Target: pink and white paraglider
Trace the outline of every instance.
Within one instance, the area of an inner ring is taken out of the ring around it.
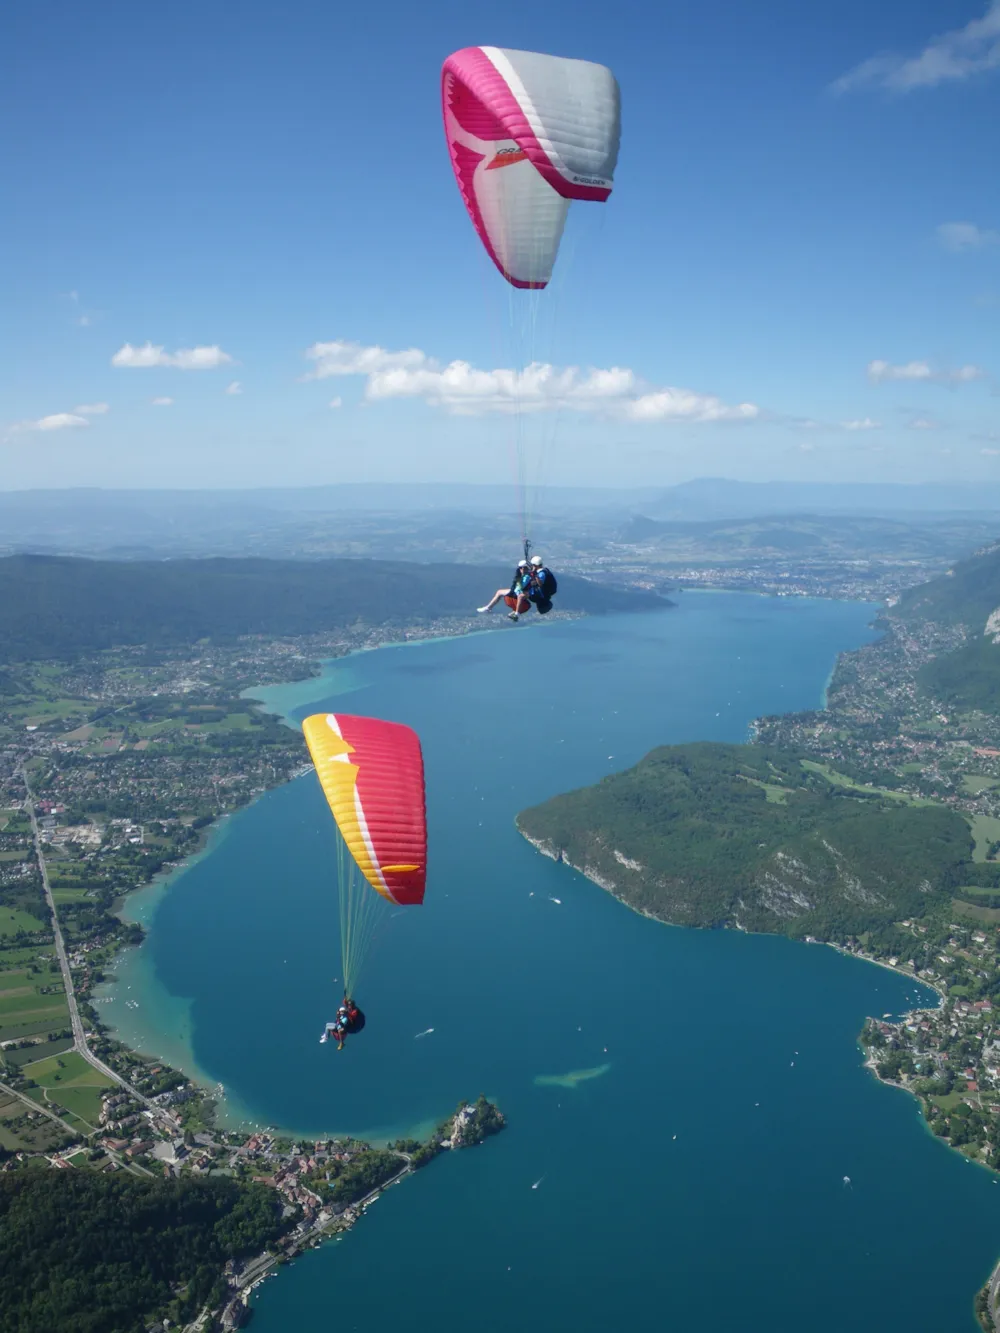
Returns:
[[[447,57],[442,70],[442,97],[446,136],[456,179],[469,215],[488,253],[506,280],[517,288],[543,289],[550,280],[571,201],[605,202],[611,192],[620,139],[620,96],[617,81],[607,67],[587,61],[485,46],[465,48]]]

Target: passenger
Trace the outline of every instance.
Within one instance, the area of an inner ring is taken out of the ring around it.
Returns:
[[[335,1038],[337,1042],[338,1050],[342,1050],[344,1045],[344,1041],[346,1034],[346,1028],[338,1010],[338,1015],[335,1020],[326,1024],[325,1029],[319,1040],[321,1044],[327,1042],[331,1036]]]
[[[488,613],[499,601],[504,600],[510,608],[509,618],[516,622],[521,614],[530,609],[531,603],[528,594],[532,581],[532,574],[530,562],[526,559],[519,561],[509,588],[500,588],[486,605],[477,608],[478,613]]]

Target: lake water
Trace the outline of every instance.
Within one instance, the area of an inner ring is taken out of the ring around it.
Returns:
[[[816,707],[837,654],[870,640],[871,606],[685,593],[676,612],[570,622],[381,650],[334,663],[321,680],[261,692],[270,707],[300,717],[327,706],[404,721],[422,734],[427,770],[431,848],[427,903],[389,918],[357,991],[369,1025],[341,1054],[316,1040],[336,1001],[339,965],[329,817],[312,774],[274,791],[225,823],[204,856],[167,885],[132,900],[150,936],[122,962],[110,1014],[126,1039],[225,1085],[228,1117],[302,1132],[392,1135],[426,1125],[482,1090],[499,1101],[510,1127],[484,1146],[439,1161],[384,1196],[350,1235],[302,1258],[262,1287],[254,1305],[256,1333],[434,1330],[666,1329],[753,1333],[973,1333],[972,1297],[1000,1251],[1000,1192],[991,1176],[934,1141],[907,1095],[880,1086],[864,1071],[855,1039],[865,1017],[929,1002],[929,992],[886,970],[783,939],[677,930],[639,918],[579,875],[538,855],[513,829],[518,809],[632,764],[658,742],[743,739],[754,715]]]

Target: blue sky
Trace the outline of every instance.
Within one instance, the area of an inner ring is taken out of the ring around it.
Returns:
[[[1000,0],[843,0],[835,7],[780,0],[546,2],[347,5],[180,0],[168,8],[54,1],[18,7],[4,19],[3,174],[2,354],[0,487],[294,485],[359,480],[503,481],[511,417],[496,412],[490,372],[512,367],[507,288],[482,254],[452,180],[440,123],[439,66],[450,50],[478,43],[538,50],[608,63],[622,86],[624,141],[610,203],[574,206],[554,285],[540,299],[539,355],[555,367],[524,430],[545,457],[547,480],[569,484],[669,484],[694,476],[860,480],[995,479],[1000,473]],[[458,406],[447,390],[456,360],[481,371]],[[379,397],[379,370],[404,368],[406,393]]]

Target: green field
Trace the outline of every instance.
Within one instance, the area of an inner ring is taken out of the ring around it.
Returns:
[[[0,907],[0,937],[14,934],[19,931],[37,932],[46,929],[46,924],[31,914],[20,909],[12,909],[5,907]]]
[[[982,815],[967,816],[975,842],[975,848],[973,854],[973,862],[985,862],[987,858],[987,853],[990,843],[1000,841],[1000,818]]]
[[[960,899],[954,899],[952,903],[952,910],[957,916],[991,925],[1000,923],[1000,910],[967,902]],[[975,889],[965,889],[964,892],[974,893]]]
[[[962,784],[965,791],[970,794],[977,795],[983,792],[1000,786],[1000,779],[978,774],[962,774]]]
[[[92,1127],[98,1124],[102,1092],[113,1085],[113,1081],[92,1067],[77,1051],[67,1051],[62,1054],[54,1054],[24,1065],[21,1072],[45,1090],[47,1103],[55,1102],[85,1121]]]
[[[8,990],[24,986],[34,987],[53,984],[61,980],[59,969],[47,964],[39,967],[39,971],[33,974],[26,968],[11,968],[7,970],[2,970],[2,964],[7,960],[0,951],[0,997]]]
[[[29,964],[41,959],[40,946],[31,945],[18,948],[0,949],[0,967],[15,968],[22,964]],[[52,949],[51,941],[48,945],[41,946],[42,949]],[[51,956],[45,961],[51,963]]]
[[[951,1093],[942,1095],[934,1095],[929,1098],[930,1102],[939,1107],[945,1111],[950,1111],[962,1103],[967,1093],[956,1091]]]
[[[50,882],[54,899],[57,905],[69,902],[78,902],[88,897],[90,890],[84,887],[69,885],[58,885],[54,882]]]
[[[7,1050],[3,1052],[4,1062],[9,1066],[17,1067],[49,1057],[61,1054],[65,1051],[72,1049],[73,1041],[71,1036],[41,1043],[33,1046]]]
[[[872,785],[861,784],[825,764],[810,760],[800,760],[803,769],[822,775],[833,785],[849,790],[854,790],[869,796],[878,796],[916,806],[925,806],[938,804],[932,800]]]
[[[9,711],[12,720],[21,722],[25,726],[43,726],[51,722],[86,713],[93,705],[84,700],[61,697],[55,697],[42,701],[35,699],[23,705],[14,705]]]
[[[764,791],[766,800],[771,803],[786,804],[788,796],[788,788],[778,784],[769,784],[763,781],[749,777],[745,779]]]
[[[55,1029],[62,1029],[69,1026],[68,1008],[64,1007],[53,1015],[39,1020],[12,1022],[3,1021],[0,1025],[0,1040],[7,1041],[45,1034]]]
[[[40,995],[33,987],[27,992],[0,997],[0,1023],[27,1021],[28,1016],[39,1017],[50,1010],[66,1010],[65,994],[61,993]],[[22,987],[15,987],[14,990],[23,991]]]

